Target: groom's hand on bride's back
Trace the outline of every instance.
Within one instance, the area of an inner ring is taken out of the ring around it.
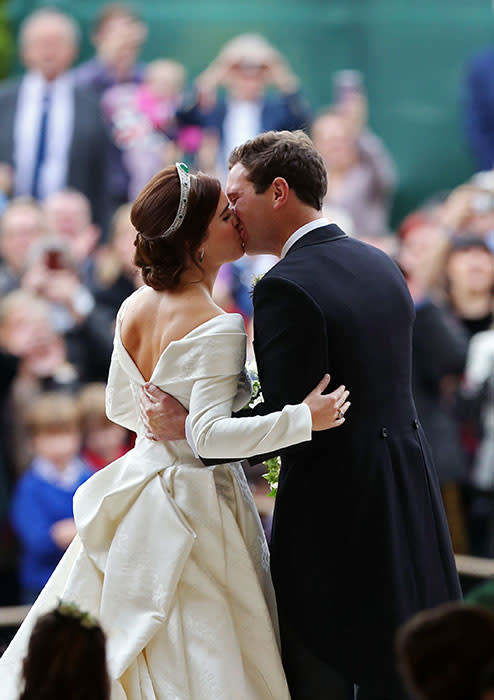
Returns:
[[[183,405],[173,397],[161,390],[153,384],[148,382],[141,387],[140,394],[140,414],[146,429],[146,437],[156,441],[170,441],[185,439],[185,423],[187,412]]]

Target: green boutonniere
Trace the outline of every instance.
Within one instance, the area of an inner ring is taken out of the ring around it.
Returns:
[[[278,482],[281,465],[281,458],[277,456],[264,461],[268,471],[263,476],[267,481],[270,487],[269,495],[274,498],[275,498],[277,494]],[[249,408],[253,408],[259,403],[263,401],[262,393],[256,363],[254,361],[249,363],[246,367],[251,379],[252,385],[252,395],[247,405]],[[261,275],[258,279],[262,277]]]
[[[264,277],[264,272],[263,274],[255,275],[252,276],[252,284],[250,292],[251,297],[252,296],[254,292],[256,286],[260,280]]]

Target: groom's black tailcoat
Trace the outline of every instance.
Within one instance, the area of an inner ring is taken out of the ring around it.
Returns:
[[[385,697],[392,697],[395,679],[393,641],[398,626],[416,612],[459,597],[461,593],[438,484],[429,449],[417,417],[411,391],[411,355],[414,306],[401,272],[392,260],[378,249],[347,237],[338,227],[331,225],[314,230],[297,241],[283,258],[259,281],[254,290],[254,344],[266,411],[301,402],[327,371],[332,376],[329,391],[344,383],[351,392],[351,405],[343,427],[314,433],[312,441],[287,449],[283,454],[271,541],[272,572],[281,619],[287,620],[306,648],[350,680]]]

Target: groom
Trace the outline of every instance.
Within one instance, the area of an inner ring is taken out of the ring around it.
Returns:
[[[427,443],[418,420],[411,392],[411,340],[415,311],[404,280],[395,263],[381,251],[350,238],[320,215],[327,184],[324,164],[307,136],[301,132],[267,132],[235,149],[230,158],[227,192],[247,253],[273,253],[281,259],[254,287],[254,345],[266,412],[300,402],[328,371],[335,386],[343,383],[351,390],[352,408],[343,427],[313,435],[312,441],[284,450],[275,509],[271,545],[271,565],[279,612],[284,666],[293,700],[336,700],[353,696],[353,685],[358,686],[360,700],[393,700],[405,697],[396,674],[392,640],[399,625],[418,611],[461,596],[460,589],[438,484]],[[157,439],[176,439],[184,436],[184,409],[157,389],[148,386],[147,419]]]

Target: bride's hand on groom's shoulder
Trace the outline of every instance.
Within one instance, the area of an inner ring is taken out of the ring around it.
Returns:
[[[345,421],[345,414],[350,406],[350,402],[348,400],[349,392],[343,384],[329,394],[323,394],[330,381],[330,375],[326,374],[312,392],[307,395],[304,401],[309,407],[312,417],[312,431],[320,431],[341,426]]]
[[[148,382],[141,387],[139,401],[141,418],[146,428],[146,437],[156,441],[172,441],[185,439],[185,423],[187,412],[183,405],[172,396],[164,392],[152,383]]]

